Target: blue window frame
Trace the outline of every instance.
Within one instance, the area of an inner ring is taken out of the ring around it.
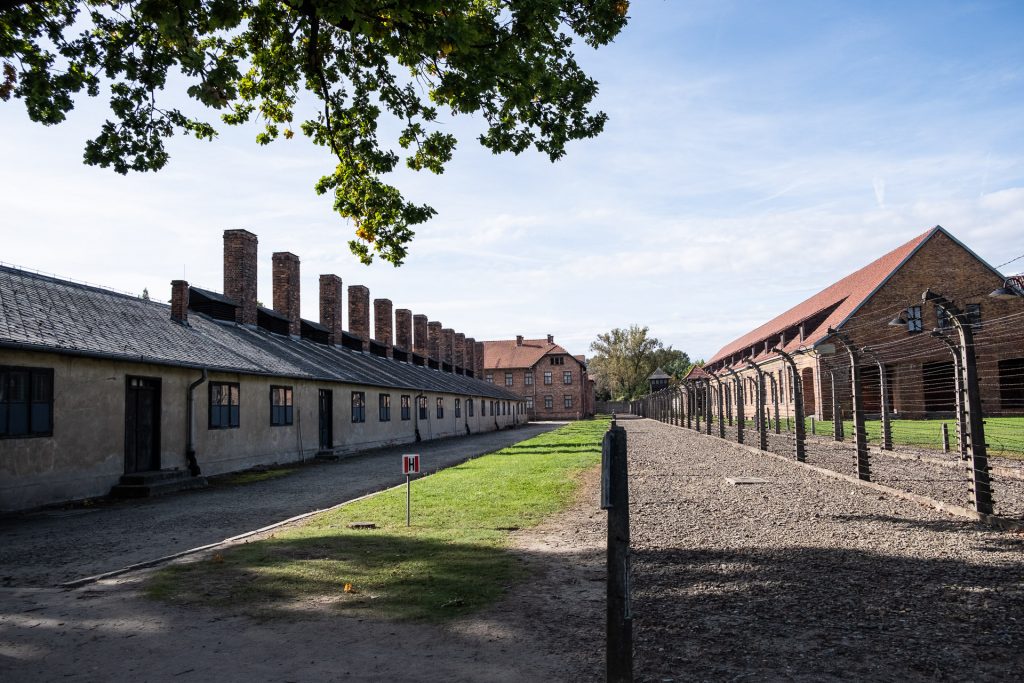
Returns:
[[[353,391],[351,394],[351,419],[353,423],[361,423],[365,422],[365,392],[358,391]]]
[[[209,429],[225,429],[240,428],[240,388],[238,382],[209,382]]]
[[[53,423],[53,370],[48,368],[35,368],[0,366],[0,438],[19,438],[51,436]]]

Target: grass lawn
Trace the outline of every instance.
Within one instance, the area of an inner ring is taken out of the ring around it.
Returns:
[[[600,441],[609,424],[605,418],[570,425],[412,482],[412,527],[405,527],[405,487],[401,487],[312,518],[304,525],[276,533],[267,539],[229,548],[206,559],[165,568],[153,576],[147,588],[152,597],[178,602],[248,608],[264,616],[292,614],[310,605],[324,605],[346,614],[366,614],[406,620],[441,620],[470,612],[498,599],[507,585],[524,577],[514,555],[506,549],[511,530],[532,526],[573,503],[579,484],[579,472],[600,463]],[[347,525],[353,522],[373,522],[377,529],[352,531]]]
[[[947,423],[951,450],[957,449],[955,419],[935,419],[931,420],[891,420],[891,433],[894,446],[912,446],[940,450],[942,446],[941,425]],[[989,454],[1018,459],[1024,458],[1024,417],[985,417],[985,437]],[[879,444],[881,440],[881,420],[872,420],[865,423],[869,444]],[[815,421],[814,431],[817,436],[832,436],[833,421]],[[843,420],[844,440],[853,441],[853,420]],[[792,432],[794,421],[781,416],[780,421],[782,430]],[[811,419],[806,420],[806,435],[812,435]],[[754,430],[753,420],[745,420],[746,430]],[[769,426],[770,431],[774,429],[774,420]]]
[[[893,445],[907,445],[933,449],[942,449],[941,424],[947,423],[951,450],[956,450],[956,419],[936,419],[932,420],[891,420],[891,427]],[[985,440],[988,445],[988,454],[1014,458],[1024,457],[1024,417],[992,417],[985,419]],[[881,421],[866,421],[865,426],[869,443],[881,443]],[[832,421],[821,421],[816,424],[815,432],[820,435],[831,435],[833,427]],[[844,437],[852,440],[853,430],[853,421],[843,421]],[[810,424],[808,419],[807,433],[810,434]]]

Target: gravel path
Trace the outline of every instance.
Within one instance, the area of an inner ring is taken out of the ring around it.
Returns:
[[[515,429],[376,450],[338,461],[309,461],[285,477],[243,485],[212,485],[208,488],[138,501],[110,502],[91,507],[76,506],[0,518],[0,586],[50,586],[144,562],[221,540],[308,512],[324,508],[403,482],[399,455],[410,452],[420,453],[424,473],[436,471],[556,428],[563,423],[535,423]]]
[[[898,446],[893,453],[880,451],[878,442],[870,442],[869,446],[871,477],[877,483],[964,507],[972,507],[969,497],[970,478],[966,463],[959,461],[955,453],[944,453],[940,450]],[[991,474],[995,514],[1009,518],[1024,519],[1024,465],[1021,461],[998,457],[989,457],[990,466],[995,468]],[[835,442],[829,436],[808,436],[805,443],[806,461],[811,464],[845,474],[856,475],[856,451],[850,435],[842,442]],[[768,450],[789,457],[795,453],[795,435],[784,431],[778,435],[768,431]],[[745,444],[757,447],[758,433],[749,427],[744,432]],[[726,440],[736,442],[735,426],[726,427]],[[712,428],[712,434],[718,436],[718,427],[716,422]],[[1013,476],[1005,476],[1001,470],[1009,470]]]
[[[650,420],[622,421],[629,438],[634,587],[636,674],[642,681],[689,680],[1015,680],[1024,668],[1024,535],[999,532],[890,496],[822,476],[799,466],[743,451],[717,439]],[[768,483],[742,486],[728,484],[725,477],[756,476]],[[877,472],[890,471],[879,456]]]

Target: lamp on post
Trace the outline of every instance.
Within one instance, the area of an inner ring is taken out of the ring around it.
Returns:
[[[982,514],[993,514],[993,504],[984,431],[984,426],[974,345],[974,337],[971,322],[965,313],[942,295],[926,290],[922,295],[922,302],[930,302],[942,309],[952,322],[959,336],[959,351],[962,363],[964,385],[966,389],[965,419],[967,448],[973,479],[973,495],[975,510]]]
[[[737,419],[737,443],[744,444],[744,423],[745,421],[743,409],[744,402],[743,397],[742,380],[736,371],[730,367],[726,367],[723,369],[733,377],[734,385],[734,402],[736,407]]]
[[[989,297],[1001,300],[1012,300],[1024,296],[1024,290],[1017,284],[1018,280],[1021,276],[1014,278],[1006,278],[1001,286],[989,294]]]
[[[767,450],[767,427],[764,416],[765,406],[765,390],[764,375],[759,366],[749,359],[745,359],[746,365],[755,371],[757,378],[757,391],[755,404],[757,417],[755,423],[759,436],[759,450]]]
[[[713,372],[705,368],[705,372],[716,382],[717,408],[719,433],[719,437],[725,439],[725,423],[723,415],[723,387],[721,379]]]
[[[965,399],[963,393],[964,387],[962,361],[959,347],[939,330],[937,329],[932,331],[931,335],[945,345],[952,355],[954,371],[955,406],[957,422],[957,431],[958,449],[962,460],[968,460],[965,435],[966,416],[964,411]]]
[[[891,425],[890,410],[888,390],[888,379],[884,363],[877,354],[867,347],[860,350],[875,362],[878,367],[880,376],[880,401],[882,436],[882,450],[893,450],[891,431]]]
[[[851,381],[852,407],[854,427],[854,440],[857,456],[857,470],[858,478],[865,481],[870,481],[870,468],[862,400],[862,382],[859,361],[859,353],[846,335],[830,327],[828,331],[847,351],[851,365]]]
[[[789,367],[792,374],[791,385],[793,389],[793,394],[795,425],[795,454],[796,460],[801,462],[805,461],[805,418],[803,400],[803,392],[802,381],[793,357],[776,346],[772,351],[782,357]]]

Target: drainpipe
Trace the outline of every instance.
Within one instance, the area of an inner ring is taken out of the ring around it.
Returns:
[[[201,471],[197,461],[194,445],[195,436],[194,415],[194,390],[207,381],[208,376],[207,369],[203,367],[201,377],[190,384],[187,390],[187,422],[186,459],[190,473],[194,477],[200,476]]]
[[[415,413],[414,425],[415,433],[415,442],[418,443],[422,441],[422,439],[418,425],[418,415],[420,411],[420,399],[425,398],[425,394],[419,394],[415,396],[415,407],[414,405]]]

